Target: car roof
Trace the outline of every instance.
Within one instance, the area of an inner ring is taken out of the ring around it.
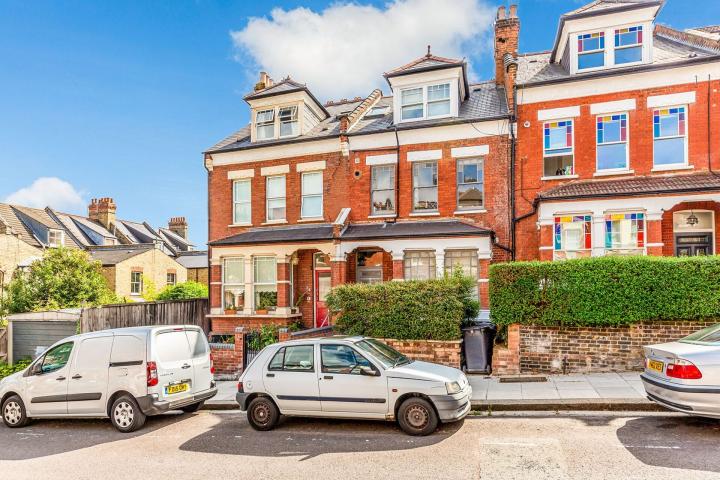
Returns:
[[[370,337],[360,336],[335,335],[333,336],[321,337],[307,338],[280,342],[273,344],[280,347],[285,346],[308,344],[311,343],[316,344],[335,343],[339,342],[350,343],[355,343]]]

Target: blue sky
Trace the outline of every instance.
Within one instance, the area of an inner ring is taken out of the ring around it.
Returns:
[[[421,55],[429,42],[438,55],[468,57],[475,79],[490,79],[492,66],[489,31],[497,1],[465,0],[460,14],[447,8],[448,2],[425,0],[398,0],[394,2],[358,2],[352,7],[343,6],[345,2],[291,1],[268,2],[191,0],[162,1],[0,0],[0,187],[0,198],[37,202],[83,213],[90,197],[115,197],[119,217],[164,225],[171,216],[187,216],[192,240],[202,247],[206,239],[206,178],[201,151],[248,122],[248,109],[241,96],[251,90],[261,66],[277,78],[288,74],[307,82],[321,100],[367,94],[375,86],[384,87],[381,72]],[[570,0],[520,0],[521,51],[537,51],[551,48],[558,16],[586,2]],[[687,8],[689,0],[669,0],[659,20],[679,29],[720,22],[720,2],[703,2],[703,8]],[[415,14],[415,23],[397,30],[386,27]],[[328,83],[317,73],[326,70],[331,78],[348,75]],[[63,180],[40,181],[44,176]]]

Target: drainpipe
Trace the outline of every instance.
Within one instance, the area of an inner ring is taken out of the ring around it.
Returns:
[[[517,126],[517,88],[514,84],[513,89],[513,111],[510,126],[510,138],[511,142],[510,147],[510,174],[509,172],[510,196],[509,200],[510,206],[510,228],[511,246],[510,248],[511,260],[514,261],[516,257],[516,225],[515,218],[516,214],[515,197],[515,173],[516,151],[516,141],[515,130],[513,127],[513,121]]]
[[[711,76],[712,75],[708,74],[707,89],[707,155],[708,169],[711,174],[717,175],[712,169],[711,146],[712,137],[711,134],[711,127],[710,123],[711,121]]]
[[[395,179],[396,211],[396,217],[399,216],[400,204],[399,206],[400,194],[399,187],[400,159],[400,148],[398,131],[397,124],[394,127],[394,132],[396,140],[396,166]]]

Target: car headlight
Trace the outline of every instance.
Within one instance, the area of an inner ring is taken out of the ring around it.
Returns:
[[[462,390],[459,383],[457,382],[445,382],[447,393],[450,395],[458,393]]]

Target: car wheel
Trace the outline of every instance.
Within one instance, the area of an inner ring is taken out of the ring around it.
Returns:
[[[19,396],[13,395],[6,399],[2,406],[2,418],[5,425],[10,428],[19,428],[27,425],[29,422],[24,404]]]
[[[121,396],[114,401],[110,413],[110,418],[114,427],[121,432],[126,433],[132,432],[141,428],[144,424],[147,417],[140,409],[135,399],[130,396]]]
[[[406,400],[402,403],[398,411],[398,422],[402,430],[409,435],[418,436],[423,436],[428,435],[435,431],[438,425],[439,421],[434,409],[429,402],[421,398],[412,397]]]
[[[276,425],[280,417],[280,413],[274,402],[269,397],[257,397],[250,402],[247,411],[247,419],[253,429],[260,431],[268,431],[273,429]]]
[[[204,404],[204,402],[198,402],[200,403],[195,403],[181,408],[181,410],[185,413],[193,413],[198,411]]]

